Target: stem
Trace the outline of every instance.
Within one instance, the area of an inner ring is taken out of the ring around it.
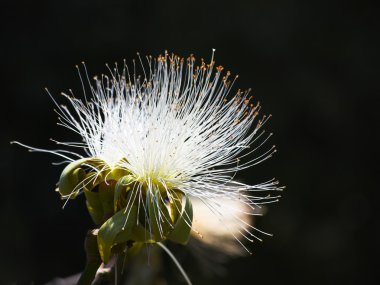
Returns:
[[[183,276],[188,284],[188,285],[192,285],[192,284],[188,276],[182,267],[179,262],[172,253],[165,245],[160,242],[157,242],[157,243],[171,258],[176,265]]]
[[[78,282],[77,285],[91,285],[96,275],[96,273],[101,264],[101,258],[98,249],[97,238],[97,234],[98,230],[90,230],[87,234],[85,240],[84,246],[86,254],[86,265]]]

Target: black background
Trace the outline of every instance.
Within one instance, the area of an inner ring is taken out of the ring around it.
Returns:
[[[82,199],[75,200],[62,212],[58,195],[53,191],[62,167],[49,165],[57,158],[46,154],[29,154],[25,149],[9,144],[12,139],[37,147],[53,149],[55,145],[49,141],[50,137],[67,141],[79,139],[73,134],[57,125],[52,102],[43,90],[46,86],[55,95],[70,88],[80,95],[81,89],[75,66],[85,59],[90,75],[106,72],[104,64],[134,58],[136,53],[157,55],[166,49],[183,56],[193,53],[198,57],[210,58],[212,48],[216,48],[216,61],[240,76],[237,86],[244,89],[252,87],[255,98],[263,104],[263,113],[274,114],[267,129],[276,133],[272,141],[280,149],[275,158],[239,175],[247,183],[255,183],[276,176],[287,188],[280,202],[271,206],[266,216],[259,221],[260,228],[273,233],[274,237],[252,245],[254,256],[235,260],[229,266],[229,275],[222,277],[204,277],[188,263],[188,270],[195,284],[374,284],[378,278],[376,262],[379,258],[378,208],[375,198],[378,170],[378,107],[379,103],[377,25],[378,12],[366,1],[268,1],[133,1],[69,0],[64,1],[1,1],[1,70],[1,124],[0,275],[0,284],[41,284],[57,276],[66,276],[81,271],[84,260],[82,239],[91,224]],[[177,275],[171,274],[170,284],[178,284]]]

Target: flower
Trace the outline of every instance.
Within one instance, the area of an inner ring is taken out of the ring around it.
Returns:
[[[109,74],[94,78],[94,84],[89,78],[86,70],[83,84],[88,83],[91,94],[87,94],[84,87],[84,99],[75,98],[73,94],[63,94],[69,102],[69,107],[60,105],[54,100],[61,125],[80,135],[82,140],[78,142],[56,142],[60,145],[83,150],[85,154],[67,150],[44,150],[30,147],[30,150],[48,152],[61,156],[70,163],[62,173],[58,189],[64,198],[75,198],[78,193],[85,192],[88,209],[95,222],[100,225],[104,233],[98,240],[100,252],[108,242],[109,252],[114,244],[131,239],[146,242],[157,242],[171,236],[172,240],[186,243],[192,222],[191,199],[197,199],[207,206],[210,212],[220,222],[219,226],[231,235],[248,251],[242,240],[260,240],[259,234],[266,234],[247,222],[241,215],[257,215],[260,205],[277,201],[279,196],[263,193],[268,191],[276,192],[282,189],[274,179],[255,185],[249,185],[233,179],[237,172],[255,165],[271,157],[276,150],[274,146],[265,148],[265,144],[271,135],[261,129],[270,116],[259,117],[260,104],[253,104],[249,91],[238,90],[233,97],[231,91],[238,76],[232,77],[229,71],[223,73],[223,66],[216,66],[212,56],[210,64],[202,61],[198,67],[193,55],[185,59],[166,53],[155,58],[148,56],[144,61],[139,55],[132,72],[124,61],[123,69],[108,67]],[[129,233],[128,237],[120,238],[121,233],[128,227],[132,227],[143,223],[144,234]],[[175,230],[181,222],[181,228],[178,232],[186,232],[182,237]],[[137,69],[141,69],[142,76],[138,74]],[[112,193],[110,198],[104,193]]]

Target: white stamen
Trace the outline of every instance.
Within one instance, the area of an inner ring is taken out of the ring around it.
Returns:
[[[274,146],[263,150],[264,144],[272,134],[265,136],[259,129],[266,123],[270,116],[265,116],[257,122],[258,113],[261,107],[250,103],[249,91],[238,91],[235,96],[228,95],[237,77],[230,81],[230,72],[222,74],[223,67],[215,67],[214,50],[209,64],[202,61],[200,66],[195,66],[195,59],[192,55],[186,60],[174,55],[165,54],[154,59],[148,56],[145,64],[138,54],[138,67],[134,61],[132,75],[126,63],[120,73],[116,66],[113,70],[107,65],[111,76],[95,77],[92,85],[85,68],[86,77],[80,77],[84,92],[86,79],[92,94],[85,94],[85,101],[64,94],[71,106],[61,106],[54,100],[61,125],[81,135],[82,142],[55,142],[60,145],[83,149],[86,155],[77,154],[66,150],[45,150],[29,147],[32,151],[48,152],[59,155],[69,162],[87,156],[102,159],[107,165],[107,169],[120,168],[128,170],[140,185],[144,184],[151,191],[161,186],[170,195],[170,189],[179,189],[190,196],[199,198],[221,221],[228,216],[236,222],[238,230],[228,230],[238,241],[238,235],[250,240],[247,236],[257,237],[248,230],[266,234],[249,225],[237,216],[238,208],[231,208],[229,204],[220,201],[236,201],[250,210],[249,215],[258,215],[254,211],[259,205],[277,201],[278,196],[252,196],[253,192],[282,190],[274,179],[257,185],[248,185],[232,180],[237,172],[257,164],[271,157],[275,151]],[[166,219],[164,215],[158,211],[155,215],[158,225]],[[132,200],[138,199],[138,204],[144,206],[141,195],[136,192]],[[143,77],[138,76],[136,68],[142,68]],[[262,153],[254,156],[258,151]]]

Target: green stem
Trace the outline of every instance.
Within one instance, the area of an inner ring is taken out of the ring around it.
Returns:
[[[100,255],[98,250],[97,235],[98,230],[91,230],[87,233],[84,246],[86,254],[86,265],[78,282],[77,285],[91,285],[96,275],[96,273],[102,262]]]

